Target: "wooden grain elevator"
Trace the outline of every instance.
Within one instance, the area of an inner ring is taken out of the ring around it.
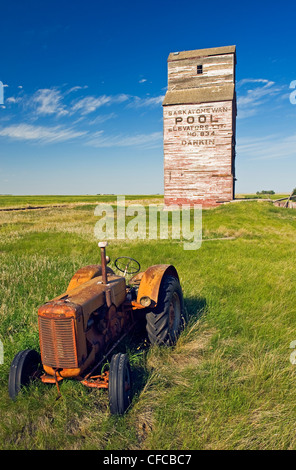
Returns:
[[[163,103],[164,149],[164,189],[165,205],[180,204],[201,204],[205,206],[215,206],[222,202],[226,202],[234,199],[235,174],[236,109],[235,75],[236,59],[236,46],[231,46],[170,53],[168,59],[168,87]]]

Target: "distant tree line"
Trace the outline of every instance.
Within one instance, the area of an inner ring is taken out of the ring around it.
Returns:
[[[259,195],[264,195],[268,194],[272,195],[276,193],[272,190],[263,190],[261,191],[257,191],[256,194]]]

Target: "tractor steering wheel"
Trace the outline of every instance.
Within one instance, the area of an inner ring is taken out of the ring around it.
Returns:
[[[135,274],[140,271],[140,265],[138,261],[130,257],[129,257],[121,256],[123,257],[118,257],[114,262],[115,265],[117,269],[125,274]]]

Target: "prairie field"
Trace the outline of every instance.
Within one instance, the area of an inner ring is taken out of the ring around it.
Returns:
[[[94,213],[97,202],[116,203],[116,196],[0,196],[0,338],[3,344],[4,358],[0,368],[0,450],[84,450],[88,449],[107,450],[215,450],[222,449],[239,450],[296,449],[296,366],[291,359],[291,344],[296,338],[296,300],[295,277],[296,255],[296,210],[276,207],[269,201],[241,201],[202,211],[203,242],[199,250],[184,250],[182,242],[177,240],[109,240],[108,252],[113,269],[116,256],[131,256],[139,261],[143,270],[157,263],[171,263],[177,268],[182,287],[189,321],[174,347],[150,347],[145,338],[132,334],[121,346],[129,355],[133,375],[135,392],[132,405],[125,415],[120,417],[110,416],[107,391],[86,388],[76,381],[65,380],[60,385],[62,397],[58,400],[56,387],[35,382],[22,392],[14,402],[8,397],[8,378],[11,361],[17,352],[25,348],[39,349],[37,318],[38,306],[65,291],[70,280],[79,267],[100,262],[94,228],[98,218]],[[148,204],[163,201],[161,196],[126,196],[126,200]]]

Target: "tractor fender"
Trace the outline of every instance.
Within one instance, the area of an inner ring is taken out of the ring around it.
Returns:
[[[143,274],[139,287],[137,297],[137,303],[141,305],[141,298],[148,297],[152,301],[150,306],[154,307],[157,305],[160,286],[162,280],[165,275],[171,275],[175,277],[179,280],[179,277],[176,269],[173,265],[163,264],[155,265],[148,268]]]
[[[103,275],[102,274],[102,269],[101,265],[89,265],[81,268],[74,274],[68,286],[67,291],[67,292],[92,279],[95,277]],[[107,267],[107,273],[112,274],[114,274],[113,270],[109,267]]]

